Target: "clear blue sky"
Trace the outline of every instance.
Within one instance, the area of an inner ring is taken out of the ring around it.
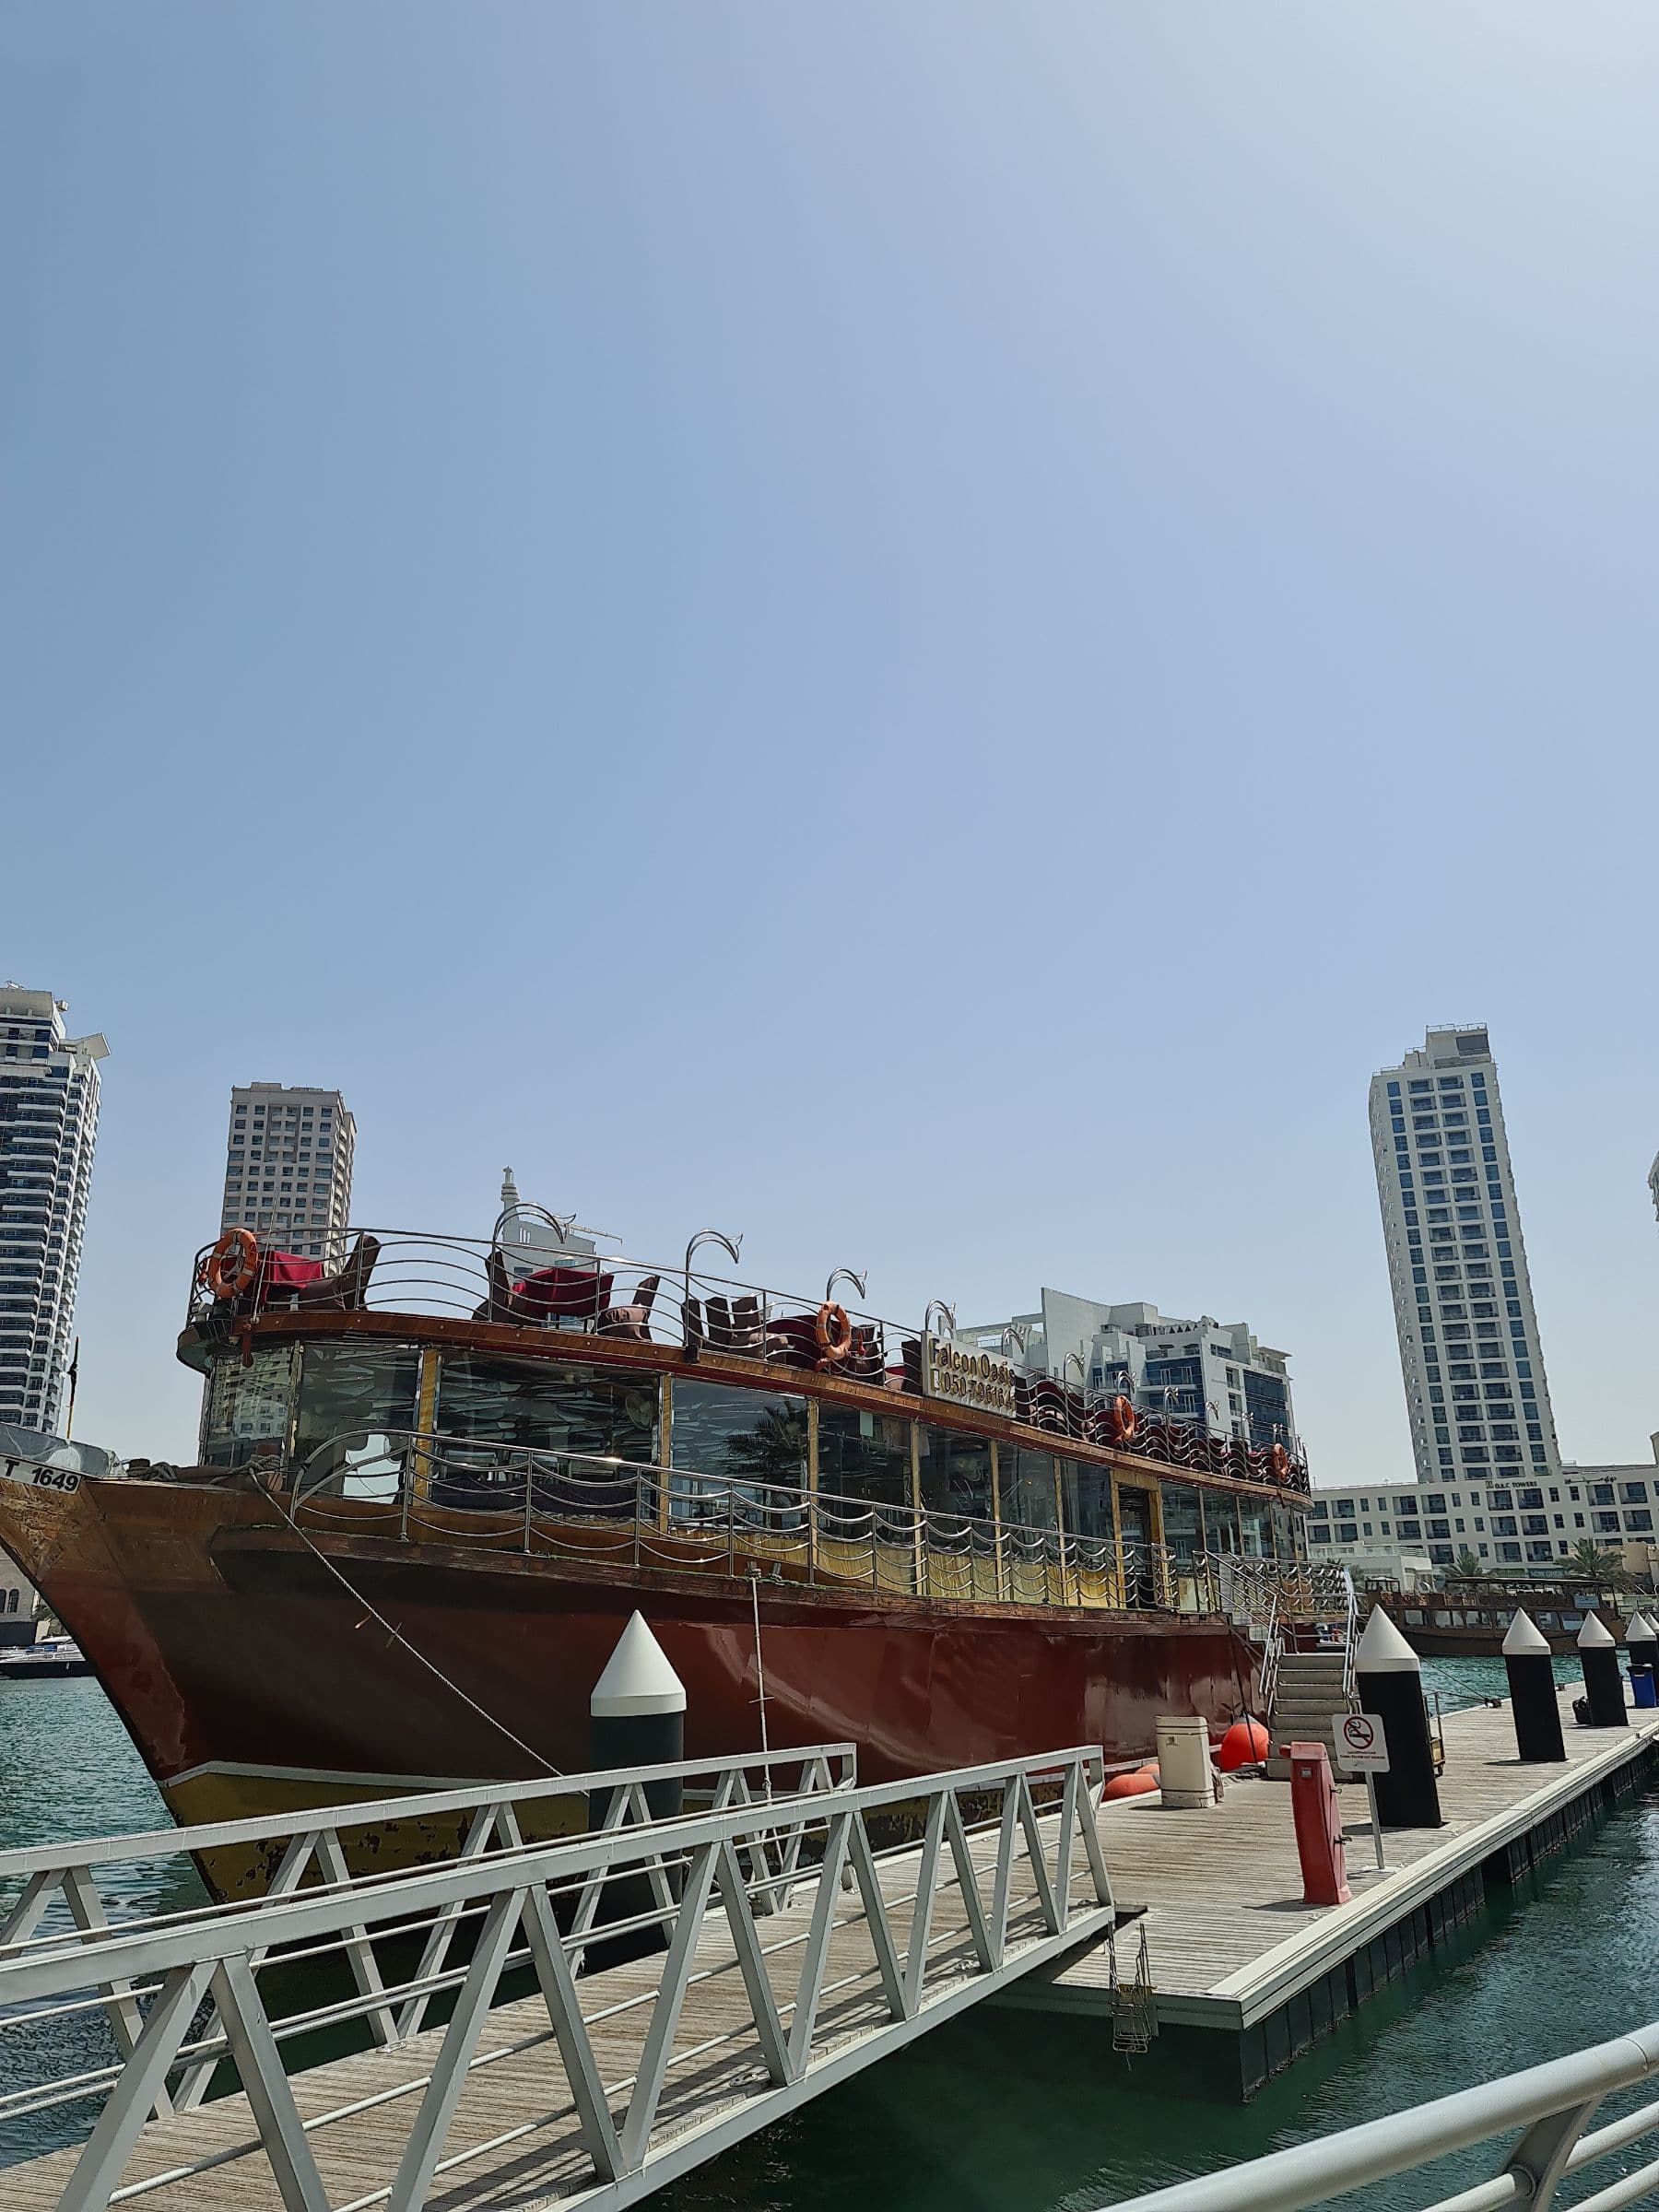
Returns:
[[[1570,1457],[1639,1459],[1658,1419],[1659,1241],[1643,1180],[1659,1138],[1655,986],[1654,514],[1659,331],[1659,13],[1631,5],[165,5],[12,0],[0,21],[0,973],[54,989],[112,1045],[83,1283],[83,1432],[126,1451],[189,1454],[198,1394],[171,1356],[192,1251],[215,1228],[229,1086],[252,1077],[339,1084],[359,1116],[358,1218],[488,1231],[505,1161],[530,1193],[662,1253],[706,1220],[741,1230],[758,1276],[810,1288],[836,1261],[869,1267],[872,1303],[908,1315],[936,1293],[974,1317],[1029,1307],[1041,1284],[1242,1319],[1292,1355],[1300,1424],[1324,1479],[1404,1474],[1409,1457],[1366,1126],[1367,1078],[1438,1020],[1486,1019],[1498,1054],[1559,1426]]]

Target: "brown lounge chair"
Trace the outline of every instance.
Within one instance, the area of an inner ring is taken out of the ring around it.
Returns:
[[[654,1274],[644,1277],[636,1285],[630,1302],[609,1307],[599,1314],[596,1324],[596,1334],[642,1341],[649,1341],[651,1315],[661,1277]]]

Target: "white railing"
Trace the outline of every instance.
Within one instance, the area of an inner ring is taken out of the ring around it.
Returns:
[[[52,2170],[60,2206],[106,2206],[145,2134],[157,2193],[249,2156],[256,2135],[288,2205],[317,2209],[336,2201],[321,2178],[336,2135],[353,2164],[353,2203],[418,2207],[440,2171],[488,2180],[490,2160],[584,2156],[589,2187],[628,2183],[626,2200],[837,2078],[853,2037],[873,2056],[1112,1924],[1116,1912],[1094,1819],[1104,1774],[1099,1747],[1078,1747],[947,1773],[721,1810],[548,1844],[524,1844],[509,1805],[500,1849],[413,1873],[380,1874],[37,1944],[0,1959],[0,2034],[21,2031],[22,2052],[0,2062],[0,2078],[33,2077],[0,2098],[0,2125],[92,2102],[99,2113],[84,2147]],[[371,2084],[359,2058],[342,2062],[339,2088],[309,2093],[302,2121],[286,2066],[324,2065],[313,2031],[358,2024],[379,2048]],[[76,2025],[119,1987],[142,2020],[130,2050],[91,2067]],[[578,1980],[580,1955],[592,1941],[654,1930],[666,1947],[641,1991],[639,1966]],[[207,2102],[178,2131],[167,2103],[225,2059],[235,2065],[246,2103]],[[593,1931],[580,1924],[584,1898],[611,1882],[650,1900]],[[314,1974],[328,1960],[352,1967],[356,1993],[339,1999]],[[418,2035],[427,2004],[441,1994],[453,2002],[446,2025]],[[399,2108],[371,2147],[357,2121],[391,2104]],[[55,2027],[65,2030],[67,2071],[41,2064]],[[525,1969],[532,1997],[503,1995],[502,1975]],[[514,2004],[508,2027],[484,2033],[497,2002]],[[671,2104],[661,2120],[670,2072],[692,2063]],[[491,2068],[476,2110],[465,2094],[481,2069]],[[238,2201],[234,2172],[221,2172],[224,2203]],[[895,1826],[920,1842],[882,1843]],[[366,2156],[385,2161],[378,2178],[361,2171]],[[704,2097],[724,2134],[702,2124]]]
[[[1137,2212],[1297,2212],[1395,2176],[1424,2173],[1441,2160],[1520,2131],[1518,2139],[1500,2150],[1491,2177],[1447,2194],[1431,2186],[1410,2199],[1426,2212],[1500,2212],[1512,2205],[1547,2212],[1562,2184],[1617,2157],[1621,2169],[1573,2201],[1572,2212],[1618,2212],[1659,2193],[1659,2156],[1633,2165],[1620,2155],[1659,2139],[1659,2101],[1649,2101],[1592,2131],[1588,2124],[1607,2097],[1652,2080],[1659,2071],[1659,2025],[1653,2023],[1587,2050],[1324,2137],[1230,2167],[1226,2171],[1124,2201]],[[1390,2192],[1391,2206],[1406,2201],[1398,2190]]]
[[[133,1870],[188,1859],[206,1868],[223,1897],[239,1901],[291,1895],[307,1885],[345,1885],[367,1864],[468,1861],[535,1835],[561,1834],[587,1827],[590,1796],[606,1792],[605,1830],[651,1823],[651,1797],[665,1785],[712,1809],[848,1791],[856,1781],[856,1747],[838,1744],[569,1775],[532,1783],[480,1784],[316,1807],[284,1816],[262,1816],[0,1852],[0,1978],[14,1962],[99,1937],[142,1915],[134,1903]],[[105,1991],[104,2008],[119,2049],[130,2053],[142,2023],[136,1999],[124,1984]],[[347,1962],[360,1992],[370,1995],[374,1960],[364,1931],[358,1929],[347,1947]],[[382,2040],[395,2024],[406,2034],[417,2028],[429,2000],[422,1996],[395,2022],[384,2008],[370,2016]],[[187,2108],[200,2100],[213,2068],[210,2062],[193,2070],[172,2101]],[[578,1900],[571,1929],[586,1934],[598,1909],[600,1883],[595,1879]],[[782,1877],[794,1868],[781,1861],[769,1870]]]

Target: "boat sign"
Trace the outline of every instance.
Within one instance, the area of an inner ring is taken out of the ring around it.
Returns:
[[[41,1463],[12,1458],[0,1458],[0,1477],[24,1486],[71,1493],[78,1488],[82,1477],[73,1469],[48,1465]]]
[[[924,1394],[961,1406],[975,1407],[1013,1418],[1017,1414],[1016,1372],[1010,1360],[982,1351],[967,1351],[947,1339],[928,1333],[924,1335],[923,1380]]]
[[[1346,1712],[1334,1716],[1332,1725],[1337,1764],[1348,1772],[1386,1773],[1391,1770],[1383,1722],[1375,1714]]]

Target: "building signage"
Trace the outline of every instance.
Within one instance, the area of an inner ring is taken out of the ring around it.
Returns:
[[[923,1380],[924,1394],[943,1401],[1014,1418],[1016,1411],[1016,1369],[1010,1360],[990,1353],[965,1349],[947,1339],[926,1334],[923,1339]]]

